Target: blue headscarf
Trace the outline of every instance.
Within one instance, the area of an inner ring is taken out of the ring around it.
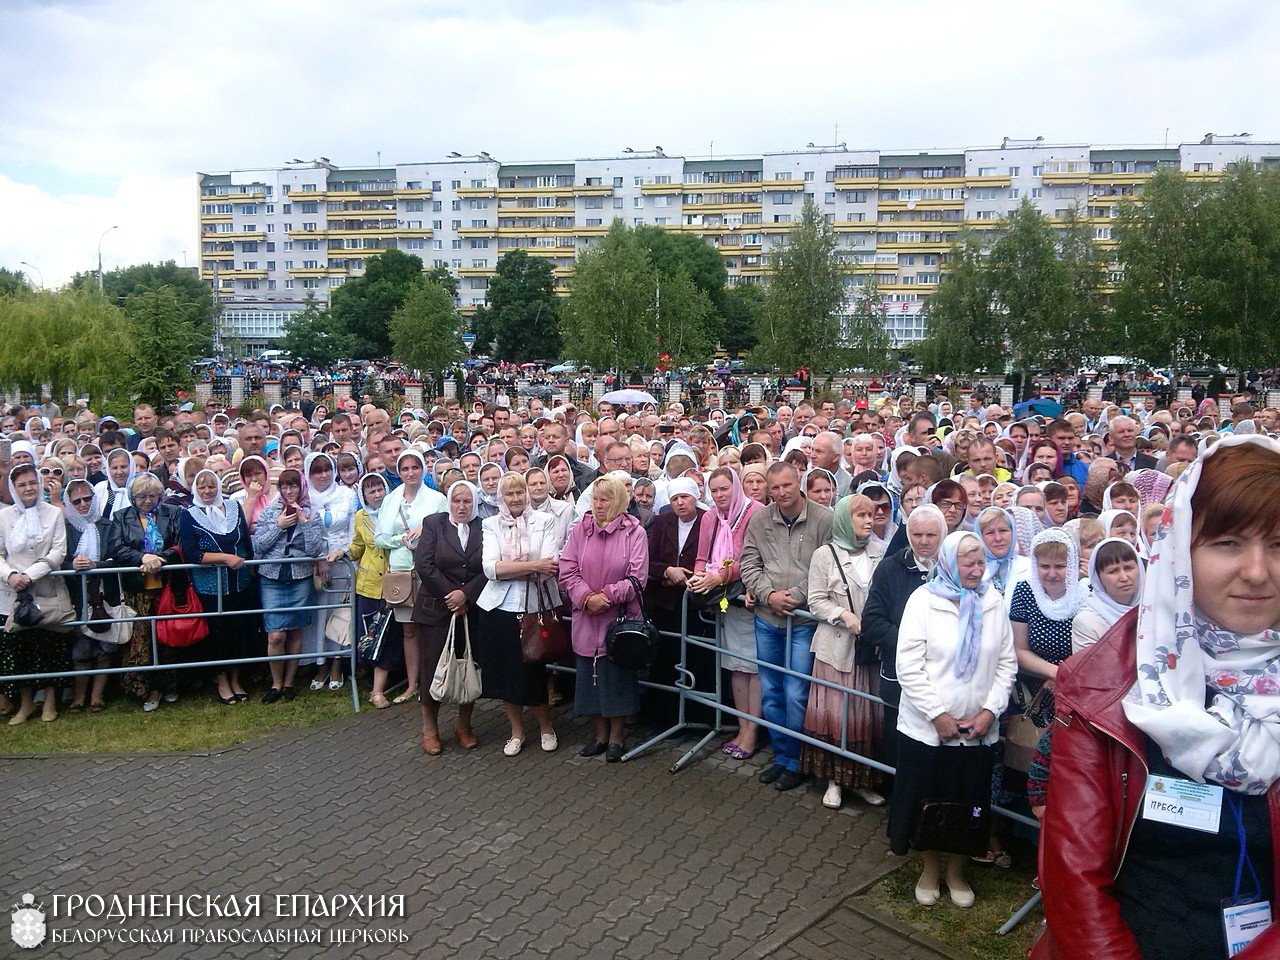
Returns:
[[[954,675],[962,681],[967,681],[972,677],[979,658],[983,624],[982,597],[989,585],[985,576],[975,589],[967,589],[961,585],[958,568],[958,552],[965,538],[973,538],[982,547],[981,539],[971,531],[956,531],[945,538],[940,548],[936,565],[926,587],[934,595],[952,600],[959,600],[959,635],[955,658]]]
[[[989,514],[1002,515],[1008,524],[1010,532],[1009,544],[1003,556],[997,555],[988,547],[984,537],[983,546],[986,563],[986,573],[985,578],[1003,593],[1008,585],[1013,562],[1017,555],[1016,525],[1012,514],[999,507],[991,506],[981,510],[976,519],[977,532],[981,536],[984,520]]]

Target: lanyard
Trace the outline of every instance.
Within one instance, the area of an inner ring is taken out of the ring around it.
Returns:
[[[1257,899],[1261,894],[1261,885],[1247,850],[1246,833],[1243,821],[1243,799],[1231,791],[1225,791],[1228,803],[1236,820],[1239,840],[1239,851],[1234,890],[1231,900],[1234,905],[1241,902],[1240,892],[1244,868],[1247,866],[1253,885],[1253,895],[1251,899]]]

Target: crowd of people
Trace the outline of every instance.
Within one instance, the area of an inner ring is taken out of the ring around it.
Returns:
[[[478,664],[482,697],[501,703],[509,727],[502,753],[520,755],[536,722],[540,750],[560,749],[554,720],[565,705],[594,723],[579,755],[620,761],[635,723],[671,724],[678,662],[708,692],[722,668],[740,724],[721,752],[744,763],[769,744],[759,781],[783,792],[817,780],[824,805],[887,805],[890,849],[922,853],[916,901],[972,906],[967,861],[1009,866],[1002,826],[983,818],[985,855],[962,853],[924,812],[1002,806],[1042,817],[1039,870],[1049,926],[1036,948],[1040,957],[1216,957],[1251,905],[1274,902],[1280,787],[1280,409],[1256,406],[1252,395],[1118,406],[1093,398],[1059,417],[1017,416],[1001,405],[885,393],[870,400],[834,396],[792,406],[688,410],[680,403],[638,409],[555,407],[536,397],[389,411],[352,400],[239,412],[211,403],[162,416],[143,404],[129,422],[49,405],[10,409],[0,420],[0,610],[10,621],[0,640],[0,675],[53,674],[64,679],[6,682],[0,706],[14,724],[103,707],[109,697],[134,696],[148,712],[176,699],[195,671],[83,672],[112,667],[172,667],[208,660],[204,689],[232,710],[259,681],[263,703],[292,700],[299,682],[318,693],[341,690],[351,642],[361,642],[375,709],[419,702],[425,754],[446,751],[445,708],[458,748],[478,749],[472,706],[438,695],[437,666],[469,646]],[[149,623],[104,632],[122,609],[148,617],[179,580],[218,616],[195,644],[152,648]],[[613,624],[648,617],[665,633],[647,670],[609,654]],[[557,622],[569,632],[560,675],[527,654],[528,627]],[[1213,815],[1154,815],[1156,795],[1188,797]],[[1260,923],[1244,956],[1276,956],[1280,930]],[[283,657],[261,672],[237,663],[266,653]],[[897,769],[888,777],[852,756]],[[338,615],[354,592],[355,620]],[[681,645],[681,625],[704,643]],[[190,578],[165,568],[196,563]]]

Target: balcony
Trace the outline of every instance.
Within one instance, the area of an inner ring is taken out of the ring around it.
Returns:
[[[458,230],[459,237],[464,238],[493,238],[498,236],[499,228],[496,226],[486,226],[484,227],[463,227]]]
[[[457,196],[461,198],[480,199],[495,199],[498,195],[498,191],[496,187],[461,187],[456,190]]]
[[[680,194],[684,192],[684,185],[680,183],[647,183],[640,186],[641,193],[645,195],[665,195]]]
[[[1007,175],[973,175],[964,177],[964,185],[968,187],[1008,187],[1011,183],[1011,177]]]
[[[1090,182],[1091,176],[1087,169],[1067,172],[1047,172],[1042,175],[1042,182],[1047,185],[1062,185],[1085,184]]]
[[[766,180],[761,183],[761,189],[766,192],[791,191],[804,191],[806,182],[802,179],[776,179],[774,180]]]
[[[836,178],[833,182],[833,189],[838,191],[853,190],[865,190],[876,189],[883,183],[877,176],[868,178]],[[886,186],[899,181],[885,180],[883,182]]]
[[[394,191],[394,197],[399,200],[427,199],[431,199],[433,195],[433,191],[428,188],[399,188]]]
[[[243,232],[202,232],[201,237],[202,241],[228,242],[233,241],[261,241],[266,239],[265,231]]]
[[[495,275],[495,268],[491,267],[463,267],[458,269],[458,275],[461,277],[491,277]]]
[[[596,197],[611,196],[614,191],[614,187],[610,184],[593,184],[589,185],[585,184],[581,184],[573,186],[572,190],[574,197]]]
[[[574,194],[575,187],[571,185],[563,186],[535,186],[499,188],[496,192],[497,197],[563,196],[568,198]],[[492,192],[485,196],[494,196]],[[464,195],[460,189],[459,194]]]
[[[878,210],[947,209],[963,209],[965,203],[964,199],[913,199],[903,200],[882,198],[878,202]]]

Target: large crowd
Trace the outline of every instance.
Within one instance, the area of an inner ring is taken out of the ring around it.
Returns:
[[[594,722],[580,756],[620,760],[635,724],[671,725],[677,663],[707,692],[722,668],[740,724],[719,749],[742,763],[767,746],[771,757],[757,779],[782,792],[816,779],[825,805],[887,804],[890,848],[923,853],[916,900],[973,905],[965,863],[1010,864],[993,804],[1042,818],[1039,871],[1049,928],[1036,947],[1038,957],[1211,957],[1275,895],[1280,791],[1280,413],[1246,391],[1224,400],[1135,400],[1123,407],[1092,396],[1058,416],[1024,415],[976,396],[958,408],[943,395],[919,402],[884,385],[878,395],[733,409],[686,409],[682,403],[588,409],[517,396],[391,411],[345,397],[333,408],[294,396],[269,410],[137,406],[129,423],[45,402],[0,416],[0,613],[0,676],[51,674],[59,678],[6,682],[0,708],[13,724],[102,708],[110,697],[132,697],[148,712],[185,695],[211,695],[231,710],[252,693],[265,703],[342,690],[352,642],[372,679],[368,700],[378,710],[419,702],[425,754],[480,747],[471,722],[475,696],[501,703],[510,729],[500,749],[515,758],[532,740],[545,752],[560,749],[554,721],[565,705]],[[154,645],[147,617],[190,590],[212,617],[199,637]],[[649,663],[634,664],[613,647],[620,622],[647,619],[663,631]],[[440,670],[474,658],[479,687],[464,697]],[[1260,924],[1244,957],[1278,956],[1280,929]],[[568,646],[547,655],[529,649],[564,632]],[[850,756],[897,768],[890,777]],[[694,646],[674,640],[686,621]],[[276,655],[265,667],[239,661]]]

